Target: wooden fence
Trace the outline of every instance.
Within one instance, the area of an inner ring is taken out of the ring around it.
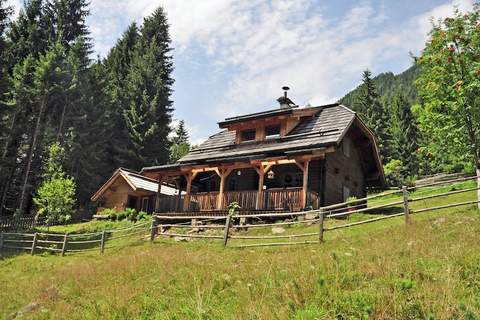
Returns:
[[[371,223],[403,216],[406,224],[410,224],[412,215],[437,210],[476,204],[480,203],[479,199],[452,203],[443,205],[414,209],[412,204],[430,199],[476,191],[480,191],[480,186],[461,189],[452,188],[450,191],[422,196],[411,197],[410,191],[477,179],[477,177],[466,177],[409,188],[404,187],[400,190],[391,191],[368,197],[325,207],[315,210],[296,212],[241,214],[218,216],[205,215],[155,216],[151,222],[138,223],[128,228],[105,230],[101,232],[76,234],[62,234],[38,232],[28,233],[0,232],[0,255],[6,251],[26,251],[32,254],[44,252],[52,252],[62,255],[69,253],[80,253],[94,251],[101,253],[107,248],[126,245],[118,239],[133,238],[148,240],[153,243],[156,238],[172,238],[218,240],[225,246],[240,248],[272,246],[313,244],[323,243],[325,232]],[[241,234],[232,231],[246,230],[258,228],[291,226],[305,224],[315,225],[315,231],[298,234],[275,234],[263,235]],[[343,219],[355,213],[378,212],[393,209],[397,210],[388,214],[359,221],[349,222]],[[366,202],[394,196],[399,198],[388,202],[365,207]],[[254,243],[242,244],[235,244],[234,241],[245,241],[248,240],[259,241]],[[328,219],[335,219],[339,224],[327,225]],[[282,220],[271,224],[264,221]],[[200,234],[200,230],[208,231]],[[281,242],[276,241],[289,240]]]
[[[0,217],[0,231],[17,230],[28,230],[32,229],[36,226],[37,222],[34,215],[31,216],[15,217],[10,216],[6,216]]]
[[[46,252],[52,252],[64,255],[68,253],[79,253],[95,251],[103,253],[105,249],[122,243],[116,240],[133,237],[138,238],[150,239],[152,227],[150,222],[137,223],[133,227],[105,230],[100,232],[75,234],[63,234],[42,232],[28,233],[0,232],[0,255],[6,252],[25,251],[31,254]]]
[[[173,237],[189,239],[189,238],[219,240],[226,246],[233,240],[254,240],[263,241],[267,240],[270,242],[230,245],[237,248],[310,244],[323,242],[325,232],[361,225],[404,216],[406,225],[411,222],[411,215],[436,210],[476,204],[480,203],[479,199],[417,209],[412,208],[413,203],[430,199],[476,191],[480,190],[479,186],[424,196],[411,197],[410,192],[416,190],[472,180],[477,180],[477,177],[464,177],[445,181],[435,182],[417,187],[408,188],[404,187],[400,190],[389,191],[384,193],[364,198],[320,208],[321,209],[300,212],[245,214],[228,215],[214,218],[207,216],[167,216],[157,215],[155,219],[152,232],[153,236],[172,238]],[[253,228],[279,227],[297,225],[306,223],[317,225],[317,231],[299,234],[239,235],[232,233],[232,230],[245,230]],[[348,217],[355,213],[363,213],[384,211],[394,208],[397,212],[391,213],[359,221],[344,223],[328,226],[324,223],[329,219],[340,219]],[[394,197],[396,195],[399,199],[368,207],[364,206],[367,201],[378,200],[383,197]],[[221,233],[213,234],[191,233],[200,229],[209,230],[217,230]],[[277,223],[249,223],[245,221],[262,221],[268,220],[285,220]],[[176,229],[189,229],[189,232],[171,231]],[[309,240],[293,241],[292,240],[307,238]],[[284,239],[289,242],[273,242]],[[303,218],[310,216],[308,220]]]

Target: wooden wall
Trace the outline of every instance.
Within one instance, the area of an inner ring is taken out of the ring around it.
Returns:
[[[123,178],[118,178],[112,185],[109,190],[106,191],[102,197],[104,199],[103,203],[102,208],[111,208],[116,210],[121,211],[125,210],[128,204],[128,196],[134,196],[138,198],[137,203],[136,210],[141,210],[141,201],[142,197],[149,196],[149,210],[150,212],[154,210],[155,197],[156,196],[149,192],[144,192],[134,191]]]
[[[351,136],[347,135],[338,149],[333,153],[329,153],[326,155],[325,170],[326,175],[325,188],[325,201],[324,205],[327,205],[344,202],[344,186],[350,189],[350,195],[359,198],[366,197],[365,175],[363,171],[359,154],[351,138]],[[344,151],[344,143],[350,143],[350,156],[345,156]]]

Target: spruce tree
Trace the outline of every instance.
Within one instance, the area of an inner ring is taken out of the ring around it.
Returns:
[[[179,144],[184,143],[188,143],[189,141],[189,137],[188,133],[186,129],[184,120],[180,120],[175,130],[175,134],[172,139],[172,143]]]
[[[391,123],[392,158],[394,158],[401,161],[406,171],[405,175],[416,175],[418,168],[417,161],[418,137],[418,133],[415,120],[411,110],[411,107],[406,98],[401,91],[397,91],[392,100],[391,108],[392,112]]]
[[[174,163],[184,156],[190,151],[191,147],[189,140],[189,136],[185,126],[184,120],[180,120],[178,125],[175,130],[175,135],[171,138],[170,157],[170,163]]]
[[[11,8],[6,6],[6,0],[0,0],[0,147],[4,144],[5,140],[8,136],[9,130],[9,114],[11,111],[9,107],[5,103],[5,94],[7,91],[9,86],[8,71],[7,67],[8,63],[7,61],[8,46],[5,37],[5,32],[7,28],[9,22],[9,18],[11,13]],[[2,165],[0,161],[0,169]]]
[[[381,155],[384,161],[388,161],[390,157],[390,148],[389,141],[390,137],[389,130],[389,119],[388,115],[380,101],[379,95],[377,93],[375,85],[372,79],[370,70],[363,71],[362,80],[363,82],[361,86],[356,106],[356,110],[364,120],[369,128],[375,133],[378,143]]]
[[[110,115],[110,122],[112,131],[115,132],[108,150],[113,167],[133,167],[132,159],[134,158],[134,153],[132,149],[124,116],[125,112],[129,109],[129,101],[127,85],[127,79],[139,36],[139,32],[136,24],[131,24],[123,34],[102,64],[102,68],[108,77],[108,81],[106,89],[111,101],[108,105],[108,111]]]
[[[140,31],[141,35],[133,57],[127,79],[127,88],[129,105],[124,114],[125,121],[127,127],[133,159],[132,166],[137,169],[147,165],[155,165],[167,163],[169,159],[169,139],[172,105],[170,97],[172,90],[173,80],[171,76],[173,65],[171,53],[171,43],[166,16],[162,8],[158,8],[151,16],[146,18]]]

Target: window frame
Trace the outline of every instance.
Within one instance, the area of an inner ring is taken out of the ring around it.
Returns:
[[[279,138],[281,134],[281,125],[279,124],[275,124],[273,125],[269,125],[264,127],[264,130],[265,140],[274,139]],[[268,135],[268,130],[269,128],[273,128],[277,129],[278,127],[278,133]]]
[[[240,141],[243,142],[251,142],[256,140],[256,128],[251,128],[253,129],[246,129],[241,131],[240,134]],[[251,139],[245,139],[245,134],[252,134],[253,132],[253,138]]]

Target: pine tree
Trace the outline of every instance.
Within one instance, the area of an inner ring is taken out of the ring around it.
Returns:
[[[88,35],[89,37],[89,31],[86,24],[86,19],[89,13],[87,0],[56,0],[48,4],[55,36],[55,40],[61,42],[64,48],[68,48],[82,38],[84,43],[90,50]]]
[[[108,152],[112,163],[114,167],[133,167],[132,159],[134,158],[134,153],[131,147],[127,127],[125,121],[124,115],[130,104],[128,96],[127,79],[137,43],[138,43],[139,33],[137,26],[133,23],[126,30],[109,53],[108,57],[105,60],[102,67],[108,76],[108,83],[106,89],[112,103],[108,104],[111,128],[115,134],[112,138],[112,142],[109,146]]]
[[[65,53],[61,45],[58,43],[51,47],[46,54],[41,56],[35,66],[32,86],[28,89],[33,96],[32,100],[34,108],[35,123],[33,127],[26,160],[21,191],[19,198],[19,203],[18,207],[21,212],[26,211],[26,204],[28,196],[30,175],[32,170],[32,164],[34,161],[34,157],[41,153],[37,148],[40,144],[39,142],[42,138],[42,133],[44,130],[44,116],[48,109],[49,101],[53,100],[59,88],[63,86],[62,82],[64,81],[65,75],[64,57]]]
[[[11,8],[5,5],[6,0],[0,0],[0,146],[2,146],[5,140],[8,136],[9,128],[8,121],[10,109],[5,103],[5,94],[7,91],[9,86],[8,71],[7,67],[8,63],[7,61],[8,45],[5,38],[5,32],[9,22],[9,18],[11,14]],[[2,165],[0,161],[0,169]]]
[[[24,7],[20,10],[18,18],[12,24],[8,33],[9,50],[9,54],[11,61],[10,69],[12,70],[15,64],[21,62],[30,55],[36,58],[45,53],[51,43],[50,39],[52,31],[52,22],[50,18],[46,13],[46,5],[44,0],[30,0],[25,2]]]
[[[131,62],[129,73],[126,79],[129,105],[124,114],[125,121],[127,128],[133,157],[132,166],[138,169],[147,165],[155,165],[167,163],[169,159],[169,139],[172,105],[170,98],[173,82],[171,76],[173,65],[171,53],[171,40],[169,35],[167,19],[162,8],[158,8],[150,17],[146,18],[140,32],[141,36],[135,49],[135,53]]]
[[[180,120],[175,130],[175,134],[172,139],[172,143],[176,144],[187,143],[189,142],[189,137],[188,133],[186,129],[184,120]]]
[[[417,163],[418,135],[415,119],[411,111],[411,107],[407,100],[399,89],[392,99],[391,111],[392,109],[391,126],[392,157],[401,161],[406,170],[405,175],[413,175],[417,173],[418,167]]]
[[[191,147],[189,140],[189,136],[185,126],[184,120],[180,120],[178,125],[175,130],[175,135],[171,138],[170,157],[170,163],[174,163],[184,156],[190,151]]]
[[[380,99],[376,91],[375,85],[372,80],[370,71],[368,70],[363,72],[362,78],[363,82],[360,88],[360,90],[357,103],[355,104],[356,110],[365,121],[367,126],[375,133],[378,143],[381,155],[384,161],[388,161],[390,157],[390,148],[389,141],[390,137],[389,130],[389,119],[388,115],[380,101]]]

